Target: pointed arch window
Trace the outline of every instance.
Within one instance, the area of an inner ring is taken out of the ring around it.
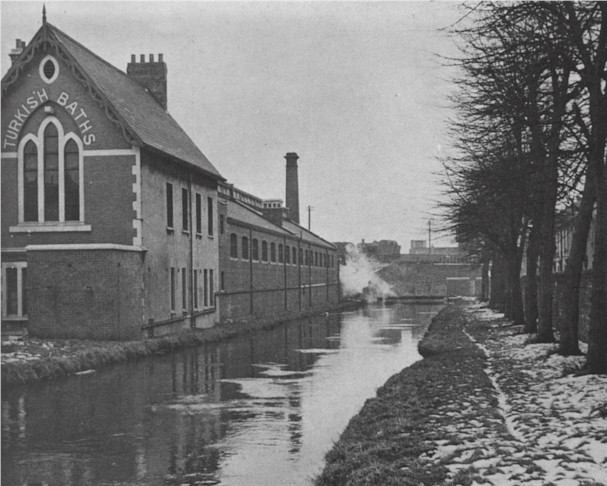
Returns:
[[[65,146],[64,155],[64,182],[65,204],[65,221],[79,221],[80,217],[80,178],[79,151],[74,139],[69,139]]]
[[[36,144],[31,140],[25,143],[23,159],[23,169],[24,175],[23,179],[24,205],[24,221],[29,222],[33,222],[38,220],[38,150]]]
[[[54,124],[50,123],[46,128],[44,134],[44,221],[59,221],[59,160],[58,131]]]
[[[90,226],[84,224],[83,157],[83,146],[79,138],[74,133],[65,133],[57,118],[49,117],[42,122],[37,134],[28,134],[21,140],[18,150],[19,178],[18,190],[19,226],[11,227],[10,232],[37,231],[90,231]]]

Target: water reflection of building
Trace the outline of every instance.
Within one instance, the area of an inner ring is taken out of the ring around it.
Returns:
[[[255,364],[271,362],[285,363],[287,369],[304,372],[318,359],[318,355],[296,352],[299,348],[338,346],[335,342],[328,343],[326,338],[340,332],[337,316],[324,316],[294,322],[255,334],[147,360],[122,365],[80,377],[6,391],[2,396],[3,484],[82,484],[121,483],[159,484],[191,474],[199,481],[212,481],[222,464],[222,453],[231,422],[251,420],[251,414],[239,400],[248,398],[239,392],[238,379],[256,375],[270,382],[273,378],[263,378]],[[284,445],[284,454],[296,454],[301,448],[301,397],[297,380],[289,380],[261,412],[261,417],[275,420],[288,439]],[[36,468],[24,455],[35,454]],[[253,397],[249,403],[265,401]]]

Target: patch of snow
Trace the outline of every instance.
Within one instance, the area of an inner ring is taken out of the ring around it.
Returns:
[[[580,486],[585,483],[594,482],[607,485],[607,420],[596,411],[607,403],[607,376],[599,375],[573,376],[571,372],[582,367],[585,356],[561,356],[556,353],[558,346],[554,344],[529,343],[529,335],[521,334],[522,329],[503,319],[503,315],[491,311],[477,304],[468,306],[471,319],[490,329],[496,338],[484,338],[482,343],[466,333],[487,358],[485,371],[495,389],[501,420],[511,438],[500,443],[493,458],[489,444],[495,444],[495,438],[490,438],[485,430],[492,422],[470,424],[477,436],[474,446],[456,451],[447,467],[450,478],[467,466],[472,467],[471,474],[477,475],[477,481],[471,484],[488,484],[496,486],[543,485],[550,483],[556,486]],[[452,432],[463,438],[464,434],[453,425]],[[588,347],[580,343],[580,349],[585,351]]]

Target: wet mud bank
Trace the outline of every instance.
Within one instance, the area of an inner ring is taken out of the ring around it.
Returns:
[[[58,378],[77,373],[89,373],[104,366],[132,361],[150,356],[166,354],[181,349],[218,341],[256,330],[275,327],[286,322],[310,317],[326,313],[326,310],[292,315],[283,315],[271,320],[250,319],[219,325],[209,329],[191,330],[165,336],[137,341],[120,342],[116,341],[54,340],[25,339],[21,341],[3,341],[2,346],[1,382],[2,388],[13,385]],[[330,313],[359,308],[363,303],[350,300],[328,310]]]
[[[359,413],[351,421],[335,446],[327,455],[325,469],[315,481],[316,486],[357,485],[430,485],[443,484],[449,471],[434,459],[437,442],[460,443],[466,438],[461,430],[470,429],[470,421],[496,421],[497,413],[492,406],[496,401],[491,383],[484,371],[484,356],[463,331],[466,320],[463,308],[458,303],[446,307],[434,318],[418,348],[424,358],[390,378],[377,392],[377,396],[368,400]]]

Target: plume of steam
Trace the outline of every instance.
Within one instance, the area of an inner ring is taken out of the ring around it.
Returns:
[[[368,257],[357,249],[354,245],[351,244],[346,247],[346,264],[340,270],[340,280],[344,297],[352,297],[361,295],[369,302],[377,301],[378,297],[382,299],[391,296],[395,296],[392,286],[387,283],[376,274],[380,267],[378,263]]]

